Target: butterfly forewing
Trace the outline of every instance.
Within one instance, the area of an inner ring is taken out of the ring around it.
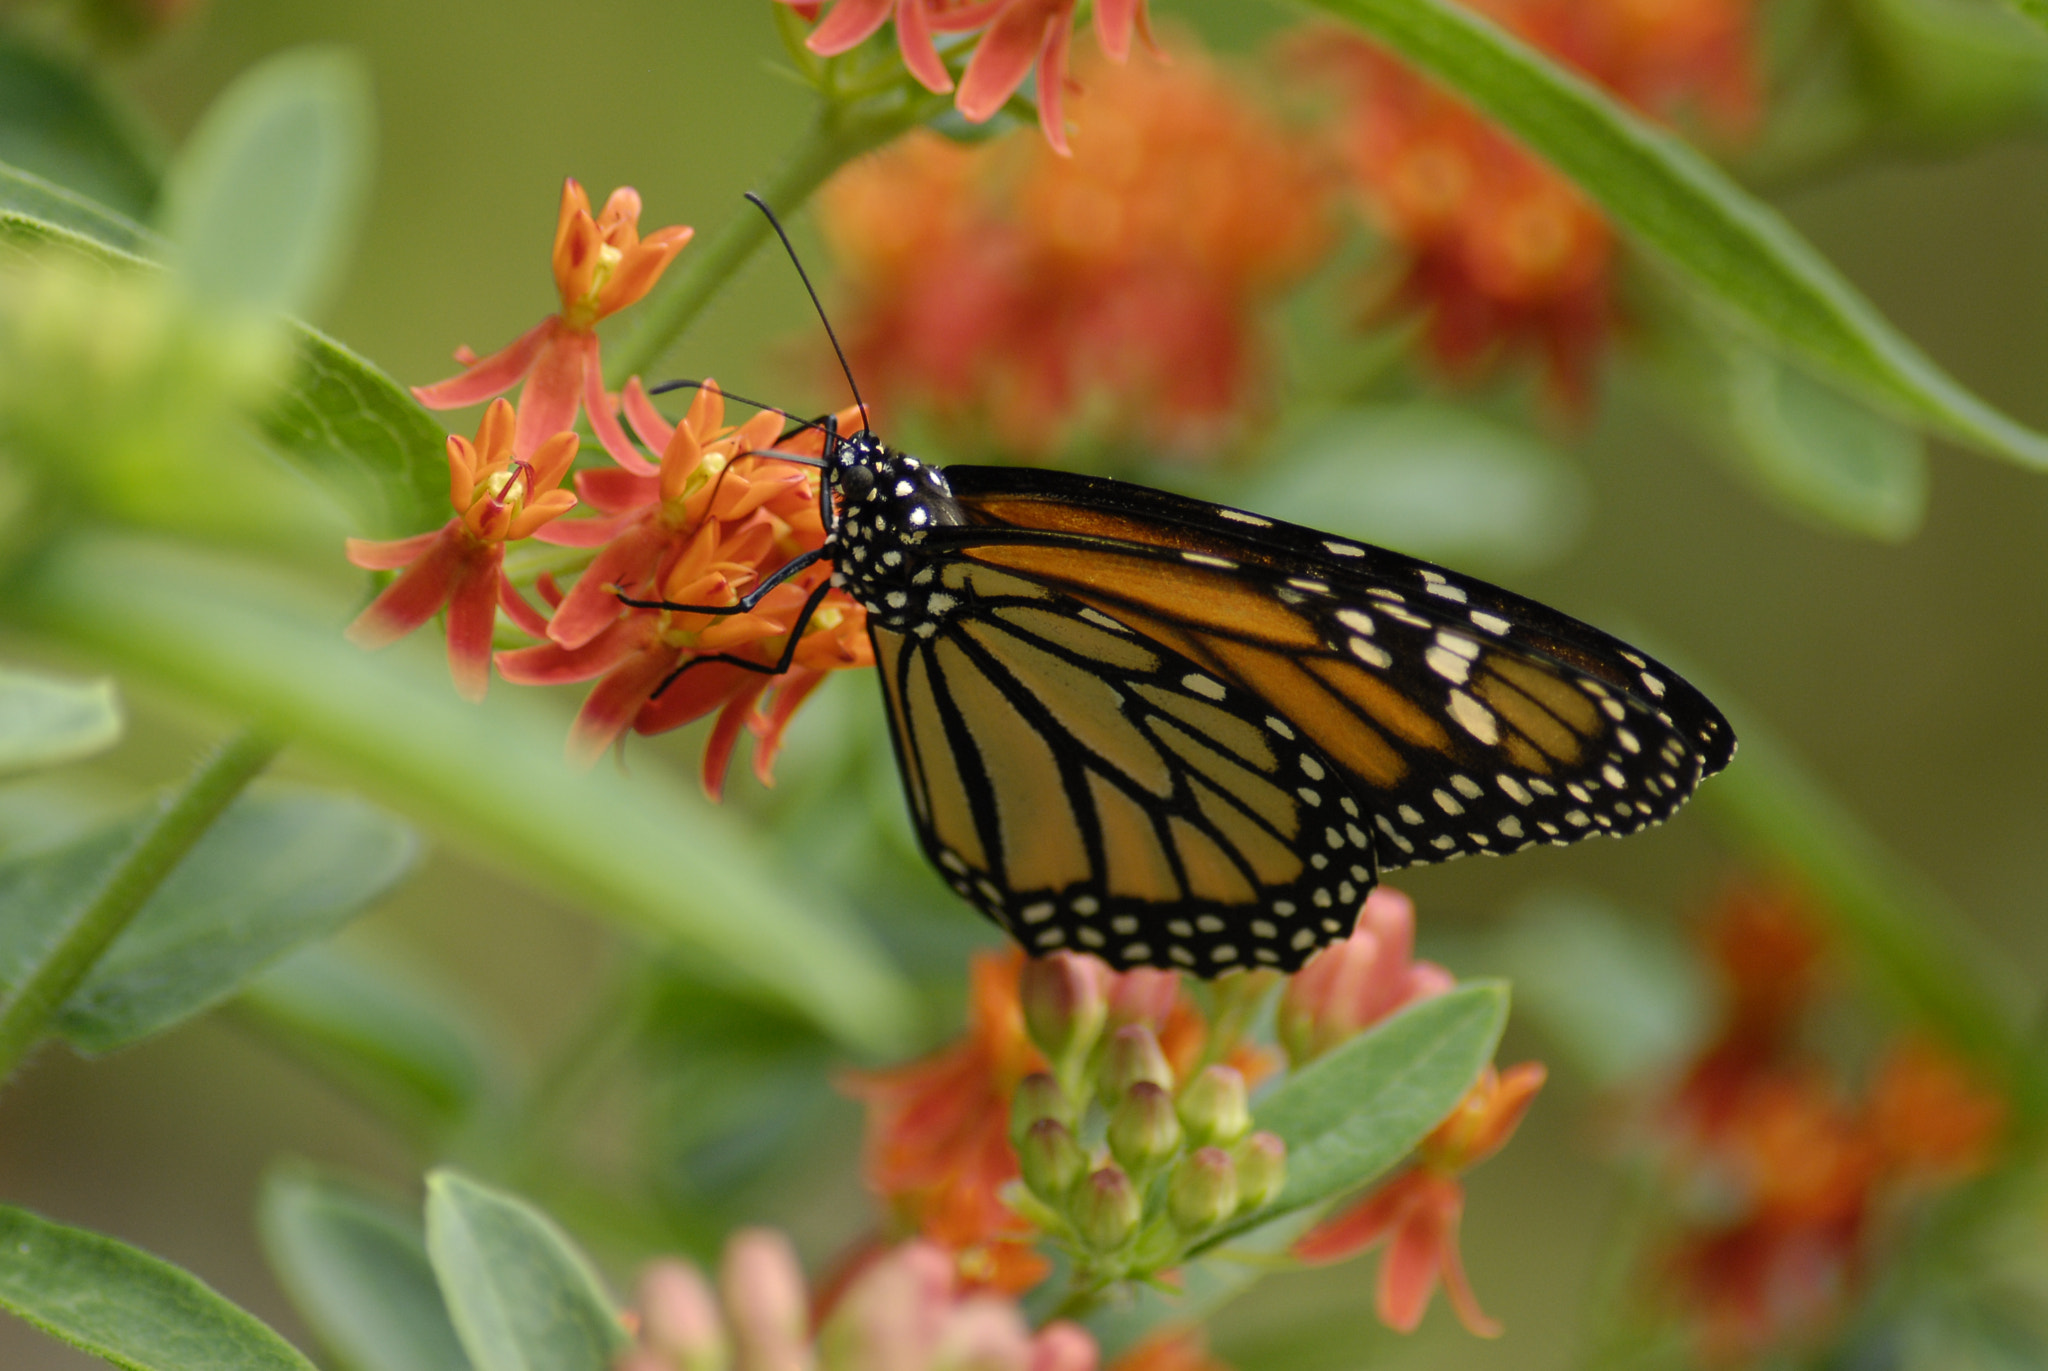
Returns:
[[[905,786],[927,854],[958,890],[1036,953],[1068,948],[1093,952],[1118,966],[1158,965],[1215,974],[1239,966],[1294,968],[1320,945],[1343,935],[1375,876],[1367,809],[1337,763],[1250,692],[1230,685],[1161,641],[1032,578],[965,557],[949,561],[939,580],[956,605],[936,632],[915,637],[870,624]]]

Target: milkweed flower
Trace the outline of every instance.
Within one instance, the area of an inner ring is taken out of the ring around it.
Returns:
[[[1236,81],[1192,50],[1171,65],[1090,66],[1090,120],[1073,158],[1056,157],[1034,142],[1009,139],[971,148],[923,132],[844,169],[825,189],[821,226],[852,298],[841,314],[850,357],[866,385],[900,408],[921,408],[956,435],[1041,461],[1077,439],[1128,443],[1183,456],[1206,457],[1241,439],[1261,416],[1271,391],[1271,348],[1262,321],[1267,309],[1320,263],[1331,244],[1330,187],[1322,161]]]
[[[776,587],[748,614],[725,615],[624,605],[618,596],[710,607],[731,605],[784,563],[824,543],[816,472],[767,454],[818,456],[825,438],[815,427],[778,439],[783,417],[767,412],[733,427],[724,423],[724,397],[712,382],[701,387],[683,419],[671,426],[635,382],[628,382],[623,407],[638,436],[662,458],[645,469],[601,468],[578,473],[577,490],[599,518],[562,523],[542,532],[543,541],[598,549],[574,586],[554,600],[546,620],[528,606],[528,627],[543,643],[498,654],[500,674],[523,685],[597,681],[571,729],[570,754],[587,764],[629,729],[656,734],[718,711],[702,767],[706,790],[717,796],[738,738],[750,728],[758,735],[754,769],[765,783],[784,732],[798,707],[831,672],[872,663],[863,609],[841,591],[831,591],[803,628],[787,671],[775,676],[718,657],[766,668],[778,662],[804,605],[831,571],[822,563]]]
[[[406,635],[446,608],[449,663],[459,692],[470,699],[482,699],[488,684],[492,635],[500,603],[517,597],[501,575],[506,541],[527,538],[577,504],[576,495],[558,488],[575,456],[579,442],[574,432],[559,431],[539,444],[529,459],[516,456],[517,417],[511,403],[499,398],[486,410],[474,442],[452,434],[447,441],[451,500],[457,512],[441,530],[384,543],[352,538],[346,544],[348,560],[365,569],[401,572],[353,622],[347,636],[363,647],[378,648]]]
[[[1463,1268],[1458,1239],[1464,1204],[1462,1173],[1500,1149],[1510,1139],[1547,1076],[1540,1063],[1524,1063],[1499,1073],[1490,1065],[1461,1103],[1419,1146],[1413,1165],[1296,1241],[1290,1251],[1301,1260],[1314,1265],[1347,1259],[1381,1242],[1387,1242],[1377,1285],[1376,1312],[1382,1323],[1400,1332],[1412,1332],[1419,1324],[1438,1282],[1467,1331],[1482,1337],[1498,1337],[1502,1327],[1482,1311]]]
[[[1289,64],[1325,78],[1338,94],[1335,146],[1371,218],[1407,258],[1386,306],[1423,315],[1430,355],[1454,380],[1478,376],[1503,354],[1530,351],[1541,358],[1551,393],[1572,409],[1586,404],[1599,358],[1618,321],[1613,284],[1618,245],[1605,216],[1575,186],[1455,97],[1349,30],[1317,25],[1288,45]],[[1754,125],[1759,102],[1752,52],[1752,0],[1464,0],[1469,6],[1654,117],[1698,109],[1724,137],[1739,137]]]
[[[415,397],[430,409],[457,408],[480,402],[523,382],[515,447],[523,456],[550,434],[572,427],[580,408],[609,455],[631,470],[649,469],[622,430],[604,387],[595,324],[644,297],[692,236],[691,227],[667,227],[641,238],[638,228],[642,200],[630,186],[616,189],[595,217],[584,189],[573,178],[564,181],[551,264],[561,308],[498,353],[478,360],[465,349],[457,354],[467,369],[448,380],[412,389]]]
[[[942,94],[956,91],[952,75],[936,47],[935,34],[984,30],[957,86],[956,109],[973,124],[987,121],[1014,95],[1036,68],[1040,125],[1047,143],[1062,156],[1069,154],[1064,115],[1072,33],[1079,0],[837,0],[805,44],[820,56],[834,56],[861,44],[893,18],[900,52],[907,70],[930,91]],[[1103,54],[1119,65],[1128,59],[1134,33],[1152,45],[1146,0],[1097,0],[1093,26]],[[808,15],[817,13],[817,0],[781,0]]]
[[[1276,1031],[1293,1067],[1300,1067],[1409,1004],[1451,990],[1455,981],[1448,971],[1434,963],[1413,961],[1414,905],[1404,893],[1382,885],[1369,894],[1350,936],[1324,949],[1288,981],[1282,992],[1276,1016]]]
[[[914,1240],[879,1255],[854,1276],[827,1306],[815,1311],[789,1240],[771,1229],[742,1229],[727,1239],[715,1286],[693,1266],[673,1259],[652,1263],[642,1275],[627,1320],[634,1333],[633,1345],[614,1362],[614,1371],[1013,1371],[1095,1371],[1100,1357],[1092,1337],[1074,1322],[1054,1321],[1034,1333],[1013,1301],[961,1287],[946,1253],[929,1243]]]

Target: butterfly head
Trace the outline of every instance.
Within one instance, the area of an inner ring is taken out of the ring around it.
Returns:
[[[910,594],[927,560],[919,548],[932,529],[966,522],[943,472],[908,455],[889,448],[871,433],[860,432],[840,444],[826,472],[837,510],[836,525],[827,538],[834,551],[836,579],[870,610],[892,623],[915,597]]]

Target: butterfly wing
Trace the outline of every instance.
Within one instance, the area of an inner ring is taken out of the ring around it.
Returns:
[[[971,560],[947,558],[937,572],[938,593],[955,601],[937,631],[920,637],[869,624],[905,790],[926,853],[955,889],[1036,954],[1066,948],[1092,952],[1119,968],[1152,964],[1214,975],[1238,966],[1296,967],[1319,946],[1346,933],[1375,877],[1366,810],[1336,763],[1246,692],[1232,689],[1178,653],[1045,584]]]
[[[1237,510],[1098,478],[999,468],[949,468],[946,476],[973,526],[938,531],[927,553],[948,563],[1009,573],[1098,613],[1264,706],[1334,768],[1372,821],[1379,870],[1604,833],[1619,836],[1665,820],[1733,756],[1734,732],[1706,698],[1673,672],[1615,638],[1536,602],[1418,560]]]

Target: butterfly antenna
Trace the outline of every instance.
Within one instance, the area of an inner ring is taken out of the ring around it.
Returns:
[[[852,373],[846,356],[823,308],[822,303],[803,266],[787,234],[773,211],[758,194],[748,191],[744,196],[761,211],[780,240],[808,293],[835,352],[861,414],[863,431],[868,431],[870,427],[868,412]]]

